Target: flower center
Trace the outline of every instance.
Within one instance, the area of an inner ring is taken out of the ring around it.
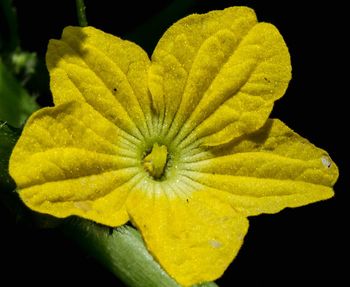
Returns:
[[[156,142],[153,146],[152,151],[144,158],[143,163],[144,169],[155,179],[159,179],[163,176],[165,169],[167,161],[167,157],[168,153],[167,151],[167,147],[163,145],[159,146]]]

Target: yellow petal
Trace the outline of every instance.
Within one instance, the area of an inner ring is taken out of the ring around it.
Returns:
[[[210,152],[202,153],[200,158],[191,158],[187,155],[187,163],[183,166],[187,176],[211,189],[218,196],[222,196],[222,192],[231,193],[231,199],[225,197],[241,212],[247,215],[256,215],[262,213],[274,213],[286,207],[295,207],[330,198],[333,194],[332,187],[338,178],[338,169],[325,151],[316,147],[295,133],[278,120],[269,120],[265,126],[258,131],[248,136],[217,148],[212,148]]]
[[[192,15],[181,20],[173,25],[164,35],[157,46],[152,57],[152,64],[149,75],[149,84],[152,95],[154,109],[158,112],[163,131],[169,141],[175,138],[172,144],[184,146],[199,138],[207,145],[215,145],[227,142],[244,134],[258,129],[264,124],[272,108],[274,101],[284,94],[291,76],[291,70],[289,53],[282,37],[274,26],[266,23],[257,23],[256,17],[253,10],[245,7],[234,7],[219,11],[215,11],[202,15]]]
[[[60,40],[50,40],[46,60],[51,80],[50,84],[55,104],[58,104],[73,100],[86,101],[105,117],[112,121],[125,131],[139,138],[149,133],[149,126],[151,121],[150,112],[150,100],[148,96],[147,79],[147,73],[150,62],[146,53],[135,44],[103,32],[92,27],[66,27]]]
[[[248,220],[237,212],[228,204],[207,193],[198,186],[196,190],[190,185],[186,185],[186,177],[176,183],[149,185],[146,181],[140,183],[138,187],[134,189],[127,202],[129,215],[133,223],[140,230],[149,250],[165,270],[179,283],[183,286],[188,286],[202,282],[214,280],[221,276],[227,267],[236,255],[242,243],[248,228]]]
[[[22,200],[31,208],[39,212],[46,213],[59,217],[65,217],[71,215],[78,215],[108,225],[116,226],[125,223],[128,219],[124,206],[130,187],[137,178],[139,161],[135,160],[137,151],[135,144],[124,138],[122,132],[115,125],[104,118],[87,104],[76,102],[69,102],[53,108],[45,108],[35,113],[28,121],[19,140],[14,149],[10,159],[9,170],[19,189]]]

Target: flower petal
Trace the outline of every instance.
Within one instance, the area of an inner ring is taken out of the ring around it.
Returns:
[[[325,151],[316,147],[295,133],[278,120],[269,120],[263,128],[247,137],[242,138],[217,148],[212,148],[210,152],[201,154],[201,158],[193,158],[187,157],[187,162],[183,167],[188,177],[212,189],[211,191],[221,197],[220,191],[231,193],[231,203],[241,212],[247,215],[256,215],[262,213],[272,213],[277,212],[286,207],[295,207],[330,198],[333,194],[332,187],[338,178],[338,169]]]
[[[189,193],[186,197],[176,194],[181,192],[177,183],[163,191],[160,184],[151,190],[140,184],[138,189],[134,190],[128,199],[128,212],[133,223],[140,230],[149,250],[165,270],[178,282],[184,287],[202,282],[214,280],[221,276],[227,267],[236,255],[241,245],[248,228],[248,221],[245,217],[238,213],[228,204],[208,194],[203,190],[199,190]],[[174,195],[168,190],[174,189]],[[188,187],[187,192],[192,188]]]
[[[31,208],[39,212],[47,213],[59,217],[65,217],[71,215],[78,215],[108,225],[116,226],[124,223],[129,219],[123,205],[139,170],[136,152],[135,144],[124,138],[122,132],[112,123],[108,121],[87,104],[76,102],[70,102],[51,108],[45,108],[35,113],[27,123],[19,140],[15,147],[11,156],[9,170],[19,189],[22,200]]]
[[[273,102],[284,94],[291,76],[291,70],[289,53],[281,35],[273,25],[265,23],[257,23],[256,17],[253,10],[245,7],[234,7],[219,11],[215,11],[202,15],[192,15],[181,20],[173,25],[164,35],[157,46],[152,57],[152,64],[149,74],[149,85],[152,96],[154,108],[158,113],[169,142],[174,138],[174,145],[185,145],[201,137],[204,145],[217,145],[227,142],[244,134],[258,129],[264,124],[273,106]]]
[[[61,40],[51,40],[49,44],[46,58],[51,80],[51,90],[53,94],[55,105],[73,100],[86,101],[105,117],[111,120],[127,132],[139,138],[149,133],[150,117],[150,99],[148,95],[147,78],[147,73],[150,61],[146,53],[135,44],[103,32],[92,27],[66,27],[63,32]]]

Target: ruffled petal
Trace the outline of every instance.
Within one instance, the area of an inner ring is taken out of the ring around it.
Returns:
[[[134,143],[123,137],[123,132],[88,105],[81,102],[69,102],[53,108],[45,108],[35,113],[28,121],[19,140],[14,149],[10,159],[9,171],[16,183],[23,201],[31,208],[39,212],[46,213],[59,217],[66,217],[70,215],[77,215],[108,225],[114,226],[124,224],[128,219],[124,204],[130,188],[137,179],[139,170],[139,161],[137,161],[137,150]]]
[[[179,283],[183,286],[188,286],[202,282],[214,280],[221,276],[227,267],[236,255],[241,246],[248,227],[248,220],[234,209],[227,203],[211,195],[199,186],[192,186],[188,179],[184,178],[175,183],[150,185],[145,181],[140,183],[133,191],[128,200],[128,212],[133,223],[140,230],[149,250],[165,270]]]
[[[61,40],[51,40],[48,47],[46,58],[51,80],[50,84],[55,104],[76,100],[87,102],[106,118],[112,121],[125,131],[139,138],[148,135],[151,121],[150,104],[150,98],[148,94],[147,74],[150,63],[148,56],[140,47],[133,43],[108,34],[92,27],[65,27]]]
[[[221,196],[222,192],[231,194],[231,199],[225,198],[230,201],[235,208],[246,215],[256,215],[262,213],[275,213],[286,207],[295,207],[330,198],[334,194],[332,188],[338,177],[338,169],[325,151],[316,147],[305,139],[295,133],[279,120],[269,120],[265,126],[258,131],[248,136],[236,140],[230,143],[193,156],[188,154],[184,156],[186,163],[182,165],[183,173],[193,180],[208,187],[216,196]]]
[[[273,25],[265,23],[257,23],[256,17],[253,10],[245,7],[234,7],[219,11],[215,11],[201,15],[191,15],[174,24],[163,36],[152,55],[152,64],[149,74],[149,85],[153,101],[153,105],[159,116],[160,125],[167,140],[175,145],[185,146],[200,138],[202,144],[212,146],[225,143],[246,133],[252,132],[263,126],[271,111],[274,101],[283,95],[291,77],[291,69],[289,53],[282,37]]]

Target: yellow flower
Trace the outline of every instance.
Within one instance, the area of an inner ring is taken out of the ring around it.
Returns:
[[[149,250],[166,271],[182,285],[189,285],[218,278],[237,254],[248,228],[247,216],[277,212],[286,207],[295,207],[333,197],[332,187],[338,177],[338,170],[325,151],[319,149],[295,133],[279,120],[268,119],[274,102],[284,94],[291,76],[290,56],[282,37],[272,24],[257,23],[254,11],[245,7],[236,7],[200,15],[192,15],[177,22],[161,38],[150,60],[144,51],[135,44],[110,35],[91,27],[65,27],[61,40],[51,40],[47,51],[47,63],[51,78],[51,85],[55,106],[38,111],[29,119],[11,157],[10,172],[18,186],[22,200],[34,210],[60,217],[76,215],[110,226],[120,226],[130,220],[140,231]]]

